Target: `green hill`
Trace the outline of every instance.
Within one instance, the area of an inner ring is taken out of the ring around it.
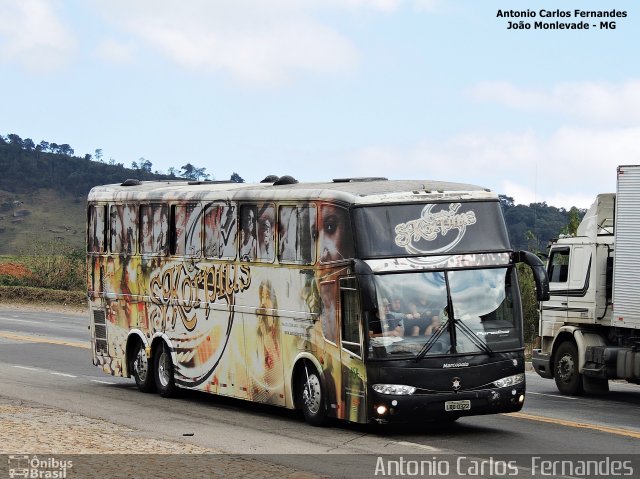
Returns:
[[[140,169],[125,168],[123,164],[108,164],[91,160],[89,154],[82,158],[73,156],[73,150],[67,145],[43,142],[36,146],[30,139],[23,140],[16,135],[8,135],[7,138],[0,136],[0,230],[0,254],[14,254],[33,253],[33,244],[60,241],[73,247],[84,248],[84,228],[87,194],[94,185],[121,182],[128,178],[136,178],[144,180],[176,178],[170,176],[150,172],[150,163],[141,165]]]
[[[85,204],[81,197],[71,195],[52,189],[35,189],[28,193],[17,193],[0,190],[0,254],[26,254],[33,253],[32,245],[41,242],[61,241],[75,248],[84,248],[84,232]]]

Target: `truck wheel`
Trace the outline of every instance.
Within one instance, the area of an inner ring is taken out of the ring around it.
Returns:
[[[130,369],[135,380],[137,386],[140,391],[146,393],[155,391],[155,386],[152,363],[148,358],[143,344],[139,339],[133,349],[134,353],[130,365]]]
[[[579,395],[583,393],[583,389],[582,376],[579,372],[579,364],[577,347],[573,342],[562,342],[558,348],[555,355],[554,366],[554,375],[557,388],[563,395]]]
[[[302,408],[305,419],[310,425],[317,426],[321,426],[326,422],[327,416],[325,405],[324,391],[322,385],[321,378],[314,367],[305,364],[299,376],[298,397],[299,402]]]
[[[174,376],[174,367],[169,349],[166,344],[163,343],[157,347],[155,354],[154,368],[155,374],[155,382],[158,393],[164,397],[171,397],[175,395],[176,391]]]

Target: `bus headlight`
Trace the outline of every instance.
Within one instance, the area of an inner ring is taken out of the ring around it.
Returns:
[[[500,388],[513,386],[522,383],[525,379],[524,373],[520,373],[512,376],[507,377],[494,381],[493,385]]]
[[[381,394],[392,395],[410,395],[414,393],[417,388],[409,386],[404,385],[382,384],[373,384],[373,390]]]

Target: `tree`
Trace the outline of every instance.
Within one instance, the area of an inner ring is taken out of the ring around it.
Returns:
[[[23,140],[18,135],[14,134],[9,134],[7,137],[9,144],[21,148],[23,147]]]
[[[205,173],[206,168],[199,168],[195,166],[190,163],[188,163],[180,168],[182,173],[181,177],[192,180],[199,180],[200,178],[207,179],[211,176]]]
[[[49,143],[45,141],[41,141],[36,148],[37,152],[38,151],[46,152],[50,150],[50,145]]]
[[[59,152],[64,155],[69,156],[73,156],[74,154],[74,150],[67,144],[63,144],[59,146]]]
[[[568,213],[569,220],[567,225],[561,230],[561,233],[572,236],[576,236],[578,227],[581,221],[582,216],[584,216],[584,211],[581,215],[579,209],[573,206]]]
[[[142,157],[139,160],[139,168],[143,171],[148,173],[152,173],[152,162],[148,160],[144,160],[146,159]]]
[[[102,149],[96,149],[94,153],[94,155],[97,161],[102,162],[103,152],[102,154]]]
[[[235,172],[231,174],[230,181],[238,183],[244,183],[245,181],[240,175]]]
[[[28,151],[34,151],[35,149],[35,145],[32,139],[28,138],[23,141],[23,148]]]
[[[538,334],[538,305],[536,297],[536,288],[532,273],[530,268],[523,264],[517,264],[518,281],[522,298],[523,320],[524,337],[527,350],[531,348]]]
[[[500,203],[504,211],[508,210],[507,209],[515,206],[513,198],[505,195],[499,195],[499,197]]]
[[[167,171],[168,175],[172,177],[176,177],[178,174],[178,170],[174,167],[169,167]]]

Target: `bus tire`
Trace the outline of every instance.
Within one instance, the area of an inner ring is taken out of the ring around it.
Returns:
[[[138,339],[132,350],[133,354],[130,364],[130,370],[135,380],[137,386],[140,391],[144,393],[155,392],[155,385],[153,369],[153,364],[147,356],[145,348],[142,342]]]
[[[298,401],[301,406],[305,419],[311,426],[320,426],[324,425],[327,419],[327,413],[325,403],[325,393],[320,376],[315,367],[305,364],[299,376],[298,397]]]
[[[573,342],[565,341],[558,348],[555,354],[554,365],[554,376],[557,388],[564,395],[581,395],[583,392],[583,385],[582,376],[579,372],[579,363],[577,347]]]
[[[174,374],[174,368],[169,347],[163,342],[156,349],[154,361],[154,372],[156,389],[161,396],[166,397],[173,397],[176,393],[176,389]]]

